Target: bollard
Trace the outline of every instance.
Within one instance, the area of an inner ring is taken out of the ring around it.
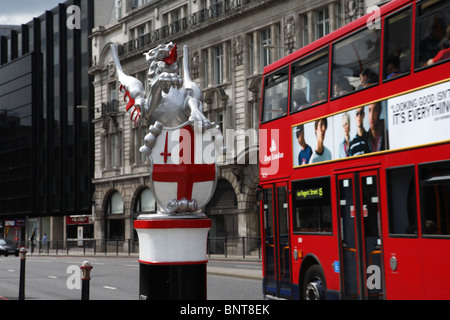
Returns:
[[[25,267],[26,255],[27,251],[25,247],[21,248],[19,252],[20,254],[20,274],[19,291],[19,295],[18,299],[21,300],[25,300]]]
[[[89,261],[84,261],[81,266],[80,268],[82,273],[81,276],[82,285],[81,292],[81,300],[89,300],[89,289],[91,277],[90,279],[90,273],[93,268]]]

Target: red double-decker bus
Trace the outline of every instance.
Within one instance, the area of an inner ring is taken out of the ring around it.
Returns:
[[[393,1],[265,68],[260,118],[260,182],[259,191],[263,253],[263,292],[268,296],[292,299],[450,299],[450,4],[447,0]]]

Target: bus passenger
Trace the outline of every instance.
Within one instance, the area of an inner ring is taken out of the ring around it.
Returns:
[[[354,91],[354,87],[351,85],[350,84],[347,78],[343,76],[338,76],[334,84],[334,96],[337,97],[352,91]]]
[[[365,88],[374,84],[378,83],[378,78],[377,74],[370,69],[366,68],[360,73],[360,77],[361,83],[358,87],[358,90],[361,89]]]
[[[386,70],[388,75],[387,75],[386,79],[390,79],[399,75],[401,75],[400,66],[400,60],[398,56],[391,56],[387,61]]]
[[[327,121],[326,117],[321,119],[315,121],[315,132],[317,140],[317,146],[315,149],[312,157],[310,163],[315,163],[330,160],[332,159],[332,155],[330,150],[326,147],[324,145],[325,135],[327,128]]]
[[[301,125],[297,127],[297,128],[296,134],[297,140],[301,149],[298,155],[298,165],[304,165],[309,163],[311,157],[313,152],[311,147],[306,143],[304,136],[304,127],[305,126]]]
[[[350,143],[349,156],[355,156],[365,154],[370,152],[368,144],[368,132],[364,128],[363,124],[364,114],[364,107],[356,108],[356,114],[355,112],[356,117],[357,133]]]
[[[312,105],[316,105],[324,102],[328,99],[327,98],[326,90],[322,88],[319,88],[318,93],[317,91],[317,96],[318,100],[313,103]]]
[[[446,39],[445,39],[441,42],[440,46],[441,50],[438,52],[434,58],[428,60],[426,64],[428,66],[433,64],[450,58],[450,41]]]
[[[300,110],[304,108],[308,105],[308,100],[307,102],[306,96],[303,90],[299,89],[294,91],[292,99],[292,104],[293,106],[291,112],[295,112]]]

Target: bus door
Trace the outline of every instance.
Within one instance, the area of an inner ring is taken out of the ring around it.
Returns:
[[[264,210],[263,219],[264,255],[264,278],[263,289],[265,294],[288,298],[292,297],[291,284],[291,276],[290,255],[289,232],[287,182],[268,185],[263,187],[263,201],[262,210]]]
[[[340,266],[342,290],[344,299],[381,299],[384,295],[381,240],[380,233],[380,211],[378,177],[378,170],[369,171],[338,175],[337,179],[339,196],[340,234],[340,248],[341,262]]]

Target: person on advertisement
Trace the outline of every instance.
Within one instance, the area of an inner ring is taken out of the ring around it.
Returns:
[[[365,154],[370,152],[368,141],[368,132],[364,128],[363,122],[365,114],[363,106],[359,108],[355,109],[355,119],[357,127],[357,133],[350,143],[349,156],[355,156]]]
[[[325,161],[332,160],[332,155],[330,150],[325,146],[324,145],[325,136],[328,124],[327,123],[327,118],[321,118],[323,119],[316,120],[315,123],[315,132],[317,140],[317,146],[315,149],[312,157],[310,163],[315,163]]]
[[[309,163],[311,157],[313,152],[311,147],[306,143],[304,135],[304,127],[305,126],[301,125],[296,128],[296,134],[297,140],[301,149],[298,155],[298,165],[304,165]]]
[[[346,112],[342,114],[342,125],[344,132],[344,138],[339,145],[339,158],[344,158],[348,157],[349,153],[350,143],[350,118],[347,112]]]
[[[375,152],[385,150],[385,127],[384,120],[381,120],[380,117],[382,110],[381,102],[377,102],[367,106],[368,108],[368,117],[370,126],[369,133],[369,148],[371,152]]]

